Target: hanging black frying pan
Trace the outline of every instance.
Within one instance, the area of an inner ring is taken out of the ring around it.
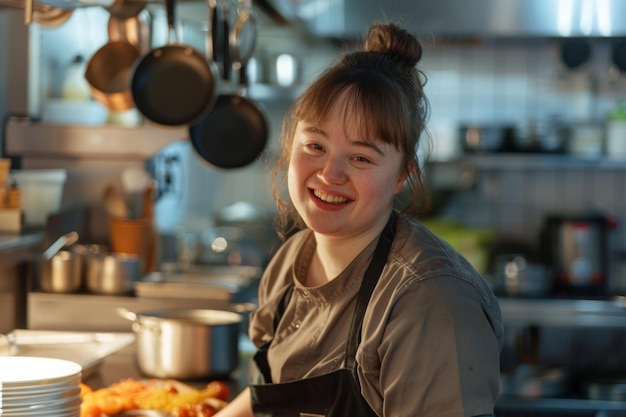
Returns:
[[[181,44],[177,44],[171,40],[167,45],[154,49],[139,60],[134,67],[131,78],[131,93],[137,109],[148,119],[158,124],[173,126],[191,124],[201,119],[212,107],[216,100],[219,82],[218,68],[212,60],[208,60],[192,47]],[[175,39],[175,22],[176,0],[166,0],[167,18],[171,38]]]
[[[612,48],[612,62],[617,68],[620,72],[626,72],[626,38],[623,38],[616,40]]]
[[[569,69],[575,69],[583,65],[590,59],[592,52],[590,43],[585,38],[568,38],[560,42],[560,53],[563,64]]]
[[[190,127],[190,138],[195,151],[206,161],[215,167],[227,169],[243,167],[251,163],[259,156],[266,146],[268,134],[268,126],[264,114],[255,102],[251,101],[243,94],[230,93],[232,94],[220,94],[215,105],[200,121]],[[222,50],[224,74],[223,78],[227,81],[231,65],[231,48],[228,43]],[[250,56],[237,56],[240,74],[239,87],[246,87],[246,63]],[[222,24],[225,35],[223,40],[229,41],[230,36],[228,19],[224,18]],[[245,18],[240,11],[234,30],[243,30],[240,18]],[[248,45],[241,45],[236,49],[241,52],[246,51],[252,54],[252,48]],[[239,39],[256,42],[256,37],[247,36]],[[214,44],[214,51],[219,46]],[[249,27],[245,33],[250,34]]]

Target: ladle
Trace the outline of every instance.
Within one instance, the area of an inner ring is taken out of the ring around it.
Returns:
[[[44,259],[49,260],[61,249],[66,246],[70,245],[76,242],[79,236],[77,232],[70,232],[58,238],[43,254]]]

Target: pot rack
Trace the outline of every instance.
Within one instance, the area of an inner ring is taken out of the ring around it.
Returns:
[[[25,10],[26,17],[25,22],[26,24],[30,23],[28,16],[31,6],[33,12],[44,12],[56,9],[71,10],[87,7],[103,7],[105,8],[113,6],[116,0],[43,0],[39,1],[31,0],[0,0],[0,9],[21,9]],[[273,23],[280,26],[286,26],[292,24],[289,20],[267,0],[253,0],[253,5],[270,18]],[[123,0],[129,3],[162,3],[162,0]],[[179,0],[180,3],[194,3],[198,0]]]

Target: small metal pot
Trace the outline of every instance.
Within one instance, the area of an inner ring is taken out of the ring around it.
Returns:
[[[104,254],[91,254],[86,257],[86,286],[89,291],[100,294],[113,295],[121,295],[133,292],[135,282],[139,280],[143,274],[143,263],[141,258],[136,255],[116,253]]]
[[[44,292],[59,293],[72,293],[76,292],[81,288],[83,281],[82,277],[83,265],[81,254],[74,251],[66,250],[62,250],[53,255],[49,260],[42,257],[38,259],[39,273],[39,286]]]
[[[231,311],[206,309],[185,309],[165,310],[137,313],[120,308],[117,314],[133,322],[132,329],[136,336],[137,362],[140,370],[148,376],[158,378],[191,379],[212,378],[229,375],[239,364],[239,336],[241,329],[242,315]]]

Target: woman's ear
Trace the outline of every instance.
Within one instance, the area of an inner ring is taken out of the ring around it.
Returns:
[[[400,193],[402,191],[404,184],[408,177],[412,175],[417,176],[416,173],[417,174],[416,168],[414,162],[410,162],[410,164],[408,168],[400,173],[397,182],[395,186],[394,193],[396,195]]]

